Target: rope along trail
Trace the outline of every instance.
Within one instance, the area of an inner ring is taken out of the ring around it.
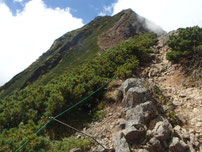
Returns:
[[[35,132],[36,137],[40,131],[41,132],[52,120],[57,118],[67,112],[76,107],[80,104],[87,100],[87,99],[102,89],[112,80],[116,77],[114,75],[109,81],[104,83],[102,86],[86,97],[80,101],[64,111],[57,115],[58,116],[52,117],[52,119],[48,121],[39,129],[37,129],[39,130]],[[32,138],[28,140],[18,148],[15,152],[18,152],[19,151],[29,143],[32,139]]]

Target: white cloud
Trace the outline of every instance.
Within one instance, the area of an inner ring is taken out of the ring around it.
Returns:
[[[119,12],[124,9],[130,8],[140,15],[147,18],[152,21],[161,26],[164,30],[169,31],[174,30],[180,27],[184,27],[197,25],[202,26],[202,16],[201,18],[202,11],[201,6],[202,8],[202,0],[118,0],[118,2],[114,4],[114,10],[113,14],[115,14]]]
[[[18,12],[16,16],[13,16],[11,12],[4,2],[0,2],[0,64],[0,85],[1,85],[10,79],[16,74],[24,69],[38,58],[43,52],[47,51],[55,39],[67,32],[80,27],[83,26],[82,20],[74,17],[70,14],[70,8],[62,9],[58,8],[54,10],[46,7],[42,0],[31,0],[26,4],[24,9],[22,12]]]
[[[113,11],[114,4],[109,5],[111,6],[104,6],[103,11],[99,13],[99,16],[103,16],[110,15],[114,12]]]

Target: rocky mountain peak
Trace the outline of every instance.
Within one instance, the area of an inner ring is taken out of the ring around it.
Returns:
[[[133,10],[129,8],[130,9],[126,9],[121,12],[124,14],[128,14],[128,15],[132,14],[136,14]]]
[[[106,50],[110,49],[121,42],[125,41],[126,40],[135,35],[142,34],[148,32],[153,32],[159,35],[165,33],[163,29],[145,18],[140,16],[131,9],[126,9],[114,16],[121,16],[120,18],[113,27],[106,31],[99,37],[98,42],[99,47]]]
[[[147,23],[159,31],[156,33],[165,33],[161,28],[150,22],[146,19],[140,16],[136,13],[130,9],[126,9],[117,14],[113,16],[96,17],[95,19],[83,27],[79,29],[66,33],[55,41],[48,51],[43,54],[37,61],[32,64],[26,69],[17,75],[3,86],[0,88],[0,92],[4,92],[0,96],[5,96],[11,93],[16,89],[22,89],[36,82],[45,84],[49,81],[55,76],[60,73],[61,74],[65,71],[77,66],[85,60],[90,59],[97,54],[97,50],[108,50],[124,41],[129,39],[135,35],[137,35],[153,31],[148,28]]]

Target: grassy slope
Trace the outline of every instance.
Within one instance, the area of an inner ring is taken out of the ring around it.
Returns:
[[[97,44],[97,40],[99,35],[113,26],[120,18],[123,13],[122,12],[112,17],[108,16],[104,17],[97,17],[91,22],[80,29],[75,30],[64,35],[55,41],[49,50],[45,53],[36,61],[26,69],[22,72],[17,75],[10,81],[2,87],[0,89],[0,97],[4,97],[7,95],[11,94],[14,90],[18,90],[27,86],[32,83],[36,86],[42,83],[45,84],[49,81],[54,77],[60,75],[65,72],[67,72],[76,67],[85,61],[95,57],[97,55],[97,51],[100,49]]]

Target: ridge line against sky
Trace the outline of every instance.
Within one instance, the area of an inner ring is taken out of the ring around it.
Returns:
[[[197,25],[202,26],[202,0],[158,0],[84,0],[0,0],[0,39],[1,43],[0,48],[0,86],[9,80],[15,75],[23,70],[36,60],[41,54],[49,49],[54,40],[69,31],[83,26],[97,16],[113,15],[124,9],[130,8],[140,15],[149,19],[162,27],[166,31],[174,30],[180,27],[184,27]]]

